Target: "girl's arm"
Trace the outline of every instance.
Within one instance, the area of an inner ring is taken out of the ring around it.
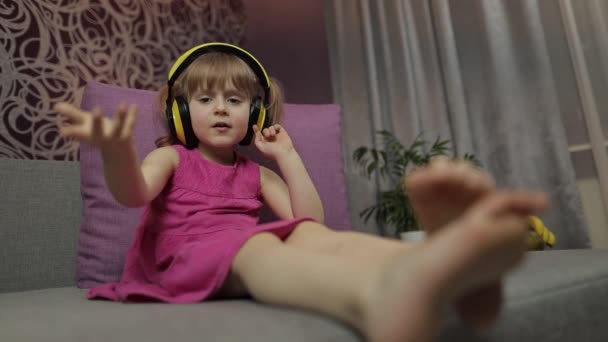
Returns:
[[[323,222],[324,218],[323,206],[317,191],[299,155],[293,146],[289,137],[284,129],[279,125],[275,125],[261,132],[254,126],[256,147],[266,156],[276,161],[286,182],[273,172],[265,168],[261,168],[262,195],[269,206],[280,218],[300,217],[305,216],[314,218],[319,222]]]
[[[163,189],[178,163],[179,157],[176,150],[170,146],[162,147],[154,150],[146,156],[140,166],[137,159],[134,146],[129,146],[127,151],[118,153],[102,150],[102,154],[104,162],[104,173],[107,185],[114,198],[123,205],[129,207],[140,207],[145,205],[154,199]]]
[[[261,190],[262,196],[265,203],[279,219],[288,219],[295,218],[292,209],[289,191],[287,186],[283,180],[273,171],[260,165]]]
[[[145,205],[158,195],[166,183],[177,164],[179,159],[176,151],[171,147],[157,149],[150,153],[144,160],[140,168],[132,137],[132,133],[135,122],[136,107],[132,106],[128,109],[121,104],[112,119],[103,117],[97,109],[91,113],[83,111],[67,103],[58,103],[54,109],[68,119],[69,124],[61,127],[60,132],[62,136],[76,139],[94,145],[100,149],[104,165],[104,174],[107,185],[114,198],[120,203],[129,207],[136,207]]]

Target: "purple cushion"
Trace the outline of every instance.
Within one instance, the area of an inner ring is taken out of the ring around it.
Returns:
[[[118,281],[122,273],[125,255],[130,245],[142,211],[141,208],[125,208],[116,202],[105,186],[101,156],[97,149],[83,142],[80,147],[81,189],[83,204],[76,269],[77,283],[79,287],[88,288],[104,283]],[[340,108],[336,105],[306,105],[286,104],[283,125],[288,131],[319,192],[325,208],[325,225],[338,230],[351,230],[350,216],[347,205],[340,126]],[[141,159],[155,148],[154,143],[155,139],[165,134],[165,122],[155,106],[156,100],[156,92],[112,86],[96,82],[89,82],[84,89],[82,108],[88,111],[99,106],[105,115],[112,115],[117,105],[121,102],[138,104],[138,120],[134,132],[134,136],[138,157]],[[250,147],[241,151],[254,160],[276,170],[276,166],[263,159]],[[272,216],[267,209],[262,214],[262,221],[272,220]]]

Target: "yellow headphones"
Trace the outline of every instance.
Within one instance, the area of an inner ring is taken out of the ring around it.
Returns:
[[[198,144],[198,140],[193,130],[190,117],[188,102],[186,98],[182,96],[172,97],[172,87],[177,79],[188,67],[195,60],[202,55],[213,52],[220,52],[233,55],[244,61],[253,71],[264,92],[264,98],[256,97],[251,100],[250,113],[248,126],[248,130],[245,136],[239,143],[241,145],[249,145],[254,134],[252,126],[255,124],[262,129],[270,125],[270,118],[267,114],[268,103],[270,96],[270,80],[265,70],[259,61],[251,54],[245,50],[237,46],[225,43],[214,42],[196,46],[190,49],[178,58],[170,70],[168,77],[168,90],[166,106],[166,118],[170,129],[173,135],[177,137],[179,141],[188,148],[195,148]]]

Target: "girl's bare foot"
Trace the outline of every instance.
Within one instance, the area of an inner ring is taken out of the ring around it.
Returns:
[[[525,250],[526,226],[526,216],[542,210],[546,204],[545,197],[528,193],[502,193],[494,192],[483,198],[458,219],[436,232],[426,241],[407,250],[392,259],[385,269],[384,276],[376,284],[365,306],[366,318],[363,329],[370,340],[387,342],[396,341],[431,341],[436,333],[444,310],[467,293],[484,288],[489,284],[496,283],[504,273],[516,265],[521,259]]]
[[[429,234],[433,234],[436,230],[460,216],[474,203],[496,189],[493,179],[488,175],[467,162],[455,162],[442,157],[435,159],[426,167],[414,171],[404,178],[402,184],[403,190],[407,192],[419,223]]]
[[[415,171],[406,177],[402,184],[403,189],[407,192],[419,222],[429,235],[433,234],[439,229],[461,215],[474,203],[495,190],[495,183],[490,176],[466,162],[453,162],[445,158],[437,158],[427,167]],[[465,296],[455,305],[463,320],[476,327],[482,327],[494,321],[498,316],[502,302],[502,286],[497,283]]]

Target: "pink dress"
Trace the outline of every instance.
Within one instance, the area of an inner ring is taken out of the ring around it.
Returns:
[[[228,274],[233,260],[242,245],[255,234],[261,232],[270,232],[282,239],[286,238],[299,223],[310,218],[299,218],[258,225],[258,212],[262,205],[260,189],[260,170],[257,164],[238,155],[234,166],[225,166],[204,159],[196,149],[189,150],[180,145],[174,145],[179,154],[179,165],[161,194],[147,206],[136,232],[134,241],[127,254],[124,271],[120,282],[101,285],[88,291],[87,299],[100,298],[118,301],[160,301],[174,303],[194,303],[210,298],[220,289]]]

